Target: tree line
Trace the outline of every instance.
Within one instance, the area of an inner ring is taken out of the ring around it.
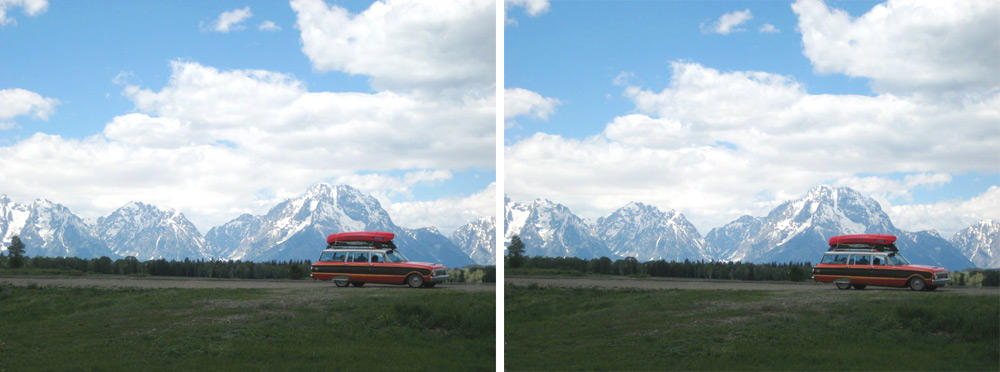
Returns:
[[[160,259],[141,261],[134,257],[129,257],[113,260],[106,256],[88,259],[76,257],[37,257],[24,257],[23,267],[11,265],[12,257],[0,257],[0,267],[62,271],[62,272],[134,276],[168,276],[237,279],[302,279],[309,276],[310,261],[280,261],[258,262],[235,260],[194,260],[186,259],[182,261]]]
[[[739,262],[707,261],[692,261],[687,259],[682,262],[660,260],[640,262],[634,257],[613,260],[607,257],[587,259],[572,257],[525,256],[525,246],[518,236],[513,236],[509,246],[505,262],[512,269],[529,269],[550,270],[583,274],[592,274],[712,279],[763,281],[801,281],[811,278],[812,263],[808,262],[799,262],[756,264]]]
[[[613,260],[607,257],[585,259],[574,257],[564,257],[526,256],[521,259],[521,266],[515,268],[551,270],[584,274],[602,274],[607,275],[663,277],[736,280],[759,281],[801,281],[811,278],[812,263],[808,262],[773,263],[759,264],[739,262],[707,261],[697,261],[685,260],[681,262],[660,260],[640,262],[635,257]]]

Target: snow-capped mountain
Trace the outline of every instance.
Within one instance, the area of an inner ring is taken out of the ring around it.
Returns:
[[[396,236],[394,242],[409,260],[433,263],[440,263],[449,267],[460,267],[475,264],[473,260],[447,237],[443,235],[434,227],[414,229],[408,229],[396,227]]]
[[[756,219],[743,217],[721,228],[713,229],[705,239],[717,249],[722,260],[751,262],[794,261],[814,261],[826,250],[828,237],[836,235],[870,233],[888,233],[895,230],[888,217],[875,201],[847,188],[835,188],[828,186],[818,186],[809,191],[802,199],[786,202],[774,209],[765,217]]]
[[[461,227],[453,232],[450,238],[452,242],[459,246],[461,250],[478,264],[483,265],[495,265],[496,239],[495,240],[496,225],[496,221],[495,217],[484,217],[472,222]]]
[[[395,243],[403,254],[415,261],[439,262],[450,267],[460,267],[474,262],[449,240],[434,229],[409,230],[395,225],[376,199],[346,185],[317,184],[309,188],[302,196],[282,202],[262,216],[244,215],[221,226],[212,228],[205,236],[212,252],[217,252],[224,258],[259,261],[297,259],[314,260],[325,246],[325,237],[332,233],[354,231],[387,231],[396,233]]]
[[[988,268],[1000,268],[1000,221],[992,220],[985,220],[960,231],[953,236],[950,242],[975,264],[977,267]]]
[[[890,234],[899,237],[896,244],[903,255],[912,261],[924,264],[942,266],[951,269],[962,269],[971,266],[971,262],[963,256],[949,243],[932,231],[910,233],[897,229],[877,202],[849,188],[842,187],[816,186],[800,199],[786,202],[771,211],[766,217],[758,218],[744,216],[723,227],[714,229],[706,236],[706,240],[719,255],[720,260],[752,262],[815,262],[827,248],[827,241],[831,236],[849,234]]]
[[[208,258],[212,257],[207,250],[207,245],[197,228],[180,213],[172,209],[165,212],[154,206],[138,202],[131,202],[112,212],[109,216],[98,218],[95,228],[96,235],[105,242],[114,254],[122,257],[133,256],[141,260],[157,259],[180,260],[187,258]]]
[[[23,205],[12,202],[6,195],[0,195],[0,234],[3,238],[3,247],[9,246],[11,237],[18,235],[26,247],[25,255],[30,256],[72,256],[84,258],[92,258],[104,256],[116,257],[104,242],[97,238],[91,225],[73,213],[64,206],[40,198],[29,204]]]
[[[525,256],[578,257],[587,259],[605,257],[616,258],[605,243],[593,235],[593,228],[564,206],[544,199],[537,199],[529,204],[519,204],[505,197],[505,241],[517,234],[526,246]]]
[[[699,260],[711,260],[705,241],[695,227],[681,214],[673,210],[664,212],[653,206],[633,202],[615,211],[607,217],[599,218],[595,229],[596,236],[608,245],[612,252],[621,257],[636,257],[639,261],[662,260],[670,261]]]

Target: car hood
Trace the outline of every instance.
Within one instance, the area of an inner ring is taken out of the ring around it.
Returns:
[[[900,266],[897,267],[905,268],[923,270],[932,271],[934,272],[947,271],[945,268],[925,265],[917,265],[912,264],[908,265],[904,265]]]
[[[443,265],[434,263],[418,262],[414,262],[410,261],[405,263],[412,265],[414,265],[425,266],[431,268],[447,268]]]

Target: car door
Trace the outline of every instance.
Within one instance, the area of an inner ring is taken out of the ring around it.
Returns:
[[[369,252],[355,251],[349,253],[348,257],[347,266],[352,281],[368,281],[370,272],[369,263]]]
[[[873,267],[871,266],[872,260],[872,254],[852,254],[848,266],[852,277],[851,282],[855,284],[872,284],[871,280],[873,272]]]

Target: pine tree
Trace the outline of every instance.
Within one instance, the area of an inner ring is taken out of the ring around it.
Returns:
[[[508,263],[511,268],[517,268],[521,267],[524,261],[525,245],[517,235],[512,237],[510,245],[508,247]]]
[[[19,237],[15,235],[11,239],[11,244],[8,249],[9,249],[9,257],[10,255],[9,264],[10,268],[19,268],[23,267],[24,261],[25,246]]]

